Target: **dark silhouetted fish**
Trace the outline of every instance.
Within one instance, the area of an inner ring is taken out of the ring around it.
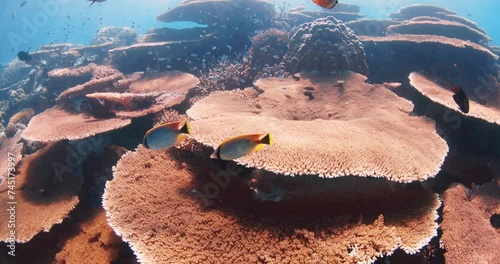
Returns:
[[[20,7],[24,7],[22,6],[26,5],[27,1],[23,1],[20,5]]]
[[[22,61],[26,62],[30,62],[32,60],[32,56],[30,55],[28,54],[30,53],[23,51],[21,51],[17,53],[18,58]]]
[[[338,4],[338,0],[312,0],[314,3],[324,8],[331,9],[337,6]]]
[[[93,5],[95,2],[100,3],[104,2],[105,1],[107,0],[89,0],[87,1],[92,3],[89,5],[89,7]]]
[[[457,86],[452,87],[451,90],[454,93],[453,98],[454,100],[457,104],[462,112],[467,113],[469,112],[469,100],[467,96],[461,87],[457,85]]]

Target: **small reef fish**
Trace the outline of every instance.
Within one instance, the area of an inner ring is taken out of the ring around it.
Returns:
[[[89,0],[87,1],[92,3],[88,6],[90,7],[91,6],[96,2],[101,3],[107,0]]]
[[[337,6],[338,4],[338,0],[312,0],[314,3],[324,8],[331,9]]]
[[[143,142],[146,148],[158,150],[168,148],[182,141],[186,136],[185,134],[189,134],[190,132],[189,123],[182,121],[175,122],[164,124],[153,128],[146,132]]]
[[[452,87],[451,90],[454,93],[453,98],[454,100],[457,104],[462,112],[467,113],[469,112],[469,100],[467,96],[461,87],[457,85],[457,86]]]
[[[32,60],[32,56],[27,52],[23,51],[21,51],[17,53],[17,55],[19,59],[20,60],[26,62],[30,62]]]
[[[272,137],[271,132],[267,134],[257,134],[243,135],[231,138],[221,143],[210,157],[214,159],[227,160],[233,160],[239,158],[256,151],[260,150],[265,144],[270,145],[272,144]]]
[[[14,11],[12,14],[12,18],[15,18],[16,14]]]
[[[26,5],[27,1],[23,1],[20,5],[20,7],[24,7],[22,6]]]

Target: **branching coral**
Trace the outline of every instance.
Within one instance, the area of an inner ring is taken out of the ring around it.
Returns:
[[[298,182],[290,184],[306,189],[301,194],[278,203],[263,202],[253,199],[253,192],[242,178],[243,169],[229,164],[226,170],[217,167],[208,157],[210,152],[205,149],[202,156],[197,156],[183,150],[172,149],[166,152],[154,152],[141,147],[136,151],[125,154],[114,169],[114,179],[107,184],[103,200],[109,223],[120,236],[131,245],[140,262],[145,263],[209,262],[240,263],[268,262],[285,263],[303,260],[319,263],[373,263],[378,256],[391,254],[398,246],[409,252],[414,252],[436,234],[436,210],[440,204],[435,194],[417,189],[378,193],[372,188],[383,189],[381,185],[368,179],[361,180],[350,186],[342,185],[350,190],[357,190],[357,185],[372,186],[371,192],[356,201],[357,193],[351,193],[346,197],[353,202],[347,202],[334,190],[345,191],[341,188],[335,188],[335,180],[315,178],[318,183],[313,188],[320,186],[324,191],[322,195],[305,195],[308,185],[297,178]]]
[[[347,72],[332,77],[312,74],[301,74],[300,80],[271,78],[257,81],[256,86],[265,92],[254,98],[255,104],[231,92],[223,92],[212,95],[197,102],[187,113],[194,120],[191,124],[193,137],[198,141],[213,147],[226,139],[237,135],[257,133],[274,133],[274,143],[260,151],[238,159],[238,163],[287,175],[308,174],[319,174],[326,177],[335,177],[351,175],[380,177],[402,182],[424,180],[437,174],[449,149],[446,142],[436,134],[434,122],[428,119],[408,115],[413,109],[413,104],[380,86],[373,86],[364,82],[367,78],[355,73]]]
[[[290,39],[290,48],[284,58],[288,72],[295,73],[302,71],[319,71],[323,73],[327,73],[338,70],[349,70],[364,74],[368,73],[368,67],[365,60],[365,55],[363,46],[352,30],[348,28],[340,21],[332,17],[318,19],[313,22],[303,24],[292,31]]]
[[[270,66],[279,63],[282,59],[288,49],[289,37],[288,33],[277,29],[271,29],[262,32],[254,36],[252,40],[252,45],[249,51],[251,58],[251,63],[252,67],[257,67],[255,68],[260,69],[266,66]]]

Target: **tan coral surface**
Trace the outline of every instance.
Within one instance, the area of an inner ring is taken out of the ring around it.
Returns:
[[[493,124],[500,124],[500,109],[492,107],[485,106],[475,102],[476,101],[469,100],[469,113],[463,113],[459,108],[453,97],[453,93],[451,90],[441,86],[422,74],[417,72],[412,72],[409,77],[411,86],[412,86],[419,92],[432,101],[452,110],[456,111],[463,115],[480,119]]]
[[[72,140],[81,139],[125,127],[131,123],[131,119],[109,118],[97,118],[88,114],[75,112],[70,112],[59,106],[55,106],[39,114],[32,119],[21,136],[25,139],[33,141],[50,142],[54,142],[67,139]]]
[[[49,231],[51,227],[55,224],[61,223],[70,211],[78,204],[79,200],[76,194],[83,183],[82,177],[73,173],[75,169],[67,165],[67,158],[69,155],[65,143],[54,143],[47,146],[35,153],[23,159],[20,167],[16,174],[15,181],[15,186],[12,191],[6,180],[0,187],[0,241],[9,241],[9,233],[11,230],[8,226],[8,222],[10,218],[9,208],[15,205],[15,233],[14,237],[17,242],[27,242],[37,234],[42,231]],[[12,205],[8,202],[16,202]]]
[[[443,232],[441,240],[446,250],[445,255],[446,263],[475,263],[482,264],[497,263],[500,258],[500,229],[495,229],[490,223],[490,217],[494,214],[500,214],[500,187],[495,181],[472,190],[467,190],[467,188],[461,185],[457,185],[453,186],[446,191],[443,196],[443,221],[441,225]]]
[[[410,116],[413,104],[380,85],[376,86],[365,83],[366,77],[349,72],[334,76],[301,75],[301,80],[297,82],[290,78],[284,79],[263,79],[256,82],[256,86],[264,91],[255,99],[256,103],[241,98],[241,96],[232,92],[223,92],[214,94],[197,102],[186,114],[195,120],[191,123],[193,139],[215,148],[225,139],[242,134],[272,133],[274,143],[270,146],[266,146],[261,150],[236,160],[241,164],[287,175],[308,174],[317,174],[327,177],[335,177],[351,175],[381,177],[400,182],[410,182],[416,180],[424,180],[437,174],[448,151],[447,143],[436,133],[434,121],[423,117]]]
[[[436,195],[418,188],[384,193],[374,198],[357,200],[353,203],[340,202],[335,191],[327,191],[321,196],[302,197],[286,199],[279,203],[256,201],[234,165],[221,167],[208,158],[210,152],[207,148],[201,157],[182,150],[153,151],[140,147],[136,151],[125,154],[114,169],[114,179],[107,183],[102,202],[107,213],[108,222],[123,240],[128,241],[141,263],[253,263],[257,262],[288,263],[302,259],[317,263],[373,263],[377,256],[391,254],[398,246],[409,252],[414,252],[427,243],[436,233],[437,209],[440,203]],[[209,175],[218,175],[219,182],[212,180]],[[317,179],[325,181],[342,181],[343,179]],[[222,176],[230,174],[236,177],[226,178]],[[369,177],[356,179],[370,181]],[[298,178],[284,177],[293,180]],[[381,179],[370,180],[385,181]]]
[[[116,260],[120,251],[120,246],[122,242],[115,234],[113,230],[107,224],[105,212],[102,208],[100,208],[91,212],[92,216],[79,225],[82,232],[66,241],[63,248],[56,256],[56,263],[79,263],[83,264],[87,263],[98,264],[109,264]]]

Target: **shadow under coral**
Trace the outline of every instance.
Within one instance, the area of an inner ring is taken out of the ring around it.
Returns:
[[[154,152],[141,147],[134,152],[127,153],[117,165],[113,180],[107,184],[103,200],[109,223],[120,236],[131,245],[140,262],[211,261],[246,261],[255,262],[261,260],[283,261],[287,259],[308,258],[318,261],[329,259],[341,262],[373,262],[377,257],[390,254],[399,247],[408,252],[416,252],[435,235],[438,201],[436,195],[421,188],[419,184],[402,184],[380,179],[349,177],[325,179],[314,176],[283,176],[241,167],[232,163],[214,161],[209,158],[210,150],[201,146],[197,155],[190,151],[175,149]]]

